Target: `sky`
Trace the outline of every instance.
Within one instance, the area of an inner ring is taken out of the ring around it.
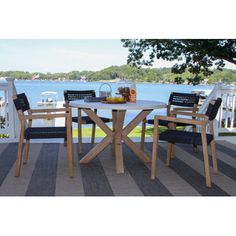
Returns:
[[[123,45],[119,39],[74,39],[69,40],[65,39],[58,40],[54,39],[0,39],[0,71],[16,70],[34,72],[44,72],[42,73],[51,72],[53,73],[58,72],[68,72],[76,70],[80,71],[87,70],[97,71],[116,64],[118,66],[126,64],[128,52],[128,49],[123,47]],[[155,67],[169,67],[174,63],[167,62],[160,60],[155,65]]]
[[[16,71],[14,70],[33,72],[41,72],[45,73],[49,72],[53,73],[60,72],[64,72],[88,70],[97,71],[116,64],[118,66],[126,64],[128,52],[128,49],[123,47],[123,45],[120,39],[56,39],[0,39],[0,71]],[[175,63],[161,60],[157,60],[153,66],[159,68],[166,67],[170,67]],[[227,63],[226,68],[235,69],[235,65],[231,65]]]

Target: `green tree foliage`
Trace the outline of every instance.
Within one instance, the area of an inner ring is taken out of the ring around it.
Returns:
[[[169,61],[178,61],[172,68],[172,72],[176,74],[182,74],[188,71],[193,75],[187,79],[189,83],[198,84],[205,77],[212,75],[214,71],[212,68],[214,67],[219,70],[223,69],[225,65],[225,60],[236,65],[236,40],[232,39],[207,40],[193,39],[177,40],[147,39],[124,39],[122,41],[124,47],[128,48],[129,52],[127,63],[134,66],[152,66],[156,59],[163,59]]]
[[[5,72],[0,72],[0,77],[11,77],[19,79],[30,79],[32,78],[32,74],[28,72],[18,71],[3,71]]]
[[[182,77],[178,76],[176,78],[175,76],[174,82],[177,84],[183,84],[184,80]]]
[[[104,80],[111,81],[117,78],[123,78],[140,82],[168,83],[177,83],[175,84],[188,83],[195,84],[199,83],[199,80],[204,78],[208,80],[208,83],[215,83],[220,82],[228,84],[236,84],[236,71],[234,70],[225,69],[222,71],[214,70],[214,73],[208,77],[204,77],[204,75],[200,74],[201,78],[197,78],[193,76],[189,71],[185,72],[179,76],[171,72],[171,68],[163,68],[159,69],[155,68],[139,68],[128,65],[124,65],[122,66],[112,66],[102,70],[94,72],[95,71],[74,71],[67,73],[33,73],[17,71],[0,72],[0,77],[13,77],[20,80],[31,79],[33,75],[38,74],[40,79],[45,80],[56,80],[60,79],[71,80],[79,80],[82,76],[87,78],[89,82],[90,81],[99,81]]]
[[[221,71],[215,71],[215,73],[209,77],[208,82],[209,83],[214,83],[221,82],[227,84],[236,84],[236,71],[234,70],[225,70]]]
[[[118,78],[124,79],[123,78],[136,81],[141,81],[156,82],[160,81],[161,75],[160,71],[157,69],[141,69],[127,65],[122,65],[124,66],[112,66],[97,72],[95,72],[89,76],[89,80],[93,81],[104,80],[112,80]]]

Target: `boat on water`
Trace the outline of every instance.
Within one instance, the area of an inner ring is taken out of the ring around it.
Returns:
[[[211,94],[211,89],[196,89],[192,90],[192,93],[198,94],[200,97],[200,98],[205,99],[208,95],[209,97],[210,92]]]
[[[37,102],[37,105],[40,106],[56,106],[58,101],[58,93],[53,91],[44,91],[46,92],[42,92],[41,95],[41,101]]]

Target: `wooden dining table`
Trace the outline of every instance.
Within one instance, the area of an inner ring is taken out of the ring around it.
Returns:
[[[102,140],[102,141],[96,144],[80,161],[81,164],[85,164],[90,162],[101,152],[109,145],[112,144],[113,146],[114,153],[116,165],[116,173],[124,173],[123,153],[122,148],[122,144],[125,143],[136,155],[139,159],[146,163],[151,162],[151,158],[136,144],[128,137],[131,131],[155,109],[166,108],[167,104],[163,102],[156,101],[138,100],[134,103],[128,102],[124,104],[108,104],[100,102],[86,102],[83,100],[74,100],[69,103],[70,106],[80,109],[90,117],[101,129],[107,135]],[[110,110],[112,113],[112,129],[107,125],[100,119],[95,110]],[[126,112],[130,110],[137,110],[138,112],[135,118],[131,120],[128,124],[124,125],[125,116]]]

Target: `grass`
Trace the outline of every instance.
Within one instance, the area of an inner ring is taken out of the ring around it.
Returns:
[[[127,136],[132,137],[141,137],[141,128],[142,127],[138,126]],[[90,128],[83,128],[82,131],[82,136],[85,137],[91,137],[91,133],[92,129]],[[145,136],[148,137],[152,137],[153,135],[154,127],[151,126],[146,128]],[[105,137],[105,133],[99,128],[96,128],[96,137]],[[78,131],[76,127],[74,130],[73,128],[73,137],[77,137],[78,135]],[[159,133],[160,133],[166,130],[168,128],[164,127],[159,127]]]
[[[132,137],[141,137],[141,128],[142,127],[138,126],[127,136]],[[146,137],[152,137],[153,135],[154,127],[152,126],[147,126],[145,134]],[[83,137],[91,137],[91,133],[92,129],[90,128],[83,128],[82,133]],[[105,137],[105,133],[99,128],[96,128],[96,132],[95,136],[98,137]],[[236,136],[236,133],[234,132],[230,133],[220,133],[219,136]],[[77,137],[78,136],[78,132],[77,128],[74,128],[73,131],[73,137]],[[160,133],[166,130],[168,128],[160,126],[159,129],[159,133]],[[182,130],[185,128],[181,127],[177,127],[177,130]]]

